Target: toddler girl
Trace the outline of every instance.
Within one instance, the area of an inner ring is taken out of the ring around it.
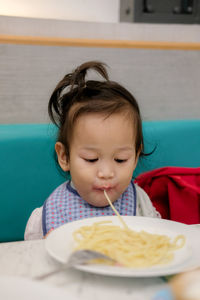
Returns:
[[[63,171],[70,174],[71,180],[64,182],[51,194],[42,207],[34,209],[28,221],[25,233],[25,239],[35,239],[42,238],[51,230],[69,222],[90,217],[114,215],[104,195],[105,190],[118,212],[122,215],[136,216],[161,217],[155,209],[147,195],[142,189],[133,183],[132,178],[139,156],[144,155],[143,148],[142,123],[138,104],[131,93],[118,83],[110,81],[104,64],[92,60],[81,65],[73,72],[65,76],[57,85],[50,99],[48,109],[51,120],[58,126],[58,139],[55,146],[58,162]],[[89,70],[95,71],[103,77],[103,81],[93,80],[86,80],[86,76]]]

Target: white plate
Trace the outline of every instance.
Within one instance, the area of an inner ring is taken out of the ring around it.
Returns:
[[[188,270],[200,265],[200,241],[199,236],[200,230],[194,226],[187,225],[180,223],[163,219],[150,218],[144,217],[137,217],[127,216],[122,218],[130,228],[137,231],[144,230],[150,233],[154,233],[167,235],[172,238],[179,234],[183,234],[186,238],[186,243],[184,247],[176,251],[175,252],[175,256],[172,262],[166,265],[155,266],[146,268],[130,268],[111,266],[92,264],[94,265],[78,265],[74,268],[84,271],[100,274],[114,276],[138,277],[161,276],[172,275],[183,271]],[[56,229],[49,234],[45,241],[45,246],[48,253],[56,260],[64,264],[73,250],[75,245],[72,234],[75,230],[84,225],[90,225],[97,221],[110,220],[115,224],[120,225],[119,220],[115,215],[110,217],[100,217],[90,218],[69,223],[62,226]]]

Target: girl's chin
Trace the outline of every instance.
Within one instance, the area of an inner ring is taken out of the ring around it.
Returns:
[[[98,207],[102,207],[109,206],[109,204],[103,193],[101,194],[103,195],[98,195],[98,194],[91,198],[91,202],[89,198],[87,202],[91,205]],[[110,199],[112,203],[116,201],[116,198],[114,201],[111,196]]]
[[[94,189],[91,191],[86,192],[82,195],[80,194],[83,199],[89,204],[96,207],[104,207],[109,206],[109,204],[104,194],[104,191],[99,189]],[[108,190],[107,193],[112,203],[114,203],[118,198],[119,197],[115,190]]]

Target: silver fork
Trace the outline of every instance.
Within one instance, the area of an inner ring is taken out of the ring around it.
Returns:
[[[94,259],[98,259],[100,258],[105,259],[111,262],[115,262],[116,261],[108,256],[96,251],[90,250],[79,250],[72,252],[72,253],[69,257],[66,263],[65,263],[59,268],[44,274],[34,277],[34,279],[39,280],[41,280],[53,275],[64,270],[68,268],[73,267],[77,265],[87,264],[90,260]]]

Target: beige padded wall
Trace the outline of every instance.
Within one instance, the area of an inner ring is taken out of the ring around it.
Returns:
[[[79,64],[88,60],[100,60],[108,64],[111,78],[120,82],[133,92],[140,105],[144,120],[181,119],[194,119],[200,117],[200,25],[160,25],[152,24],[98,23],[36,19],[0,16],[0,123],[11,123],[48,122],[47,109],[48,100],[52,91],[59,80]],[[69,46],[69,38],[83,39],[82,47]],[[20,38],[25,36],[23,42],[28,39],[37,40],[37,45],[19,44]],[[4,36],[18,39],[15,44],[10,44],[3,39]],[[85,47],[86,38],[90,43],[98,42],[96,47]],[[41,45],[47,38],[52,39],[49,47]],[[56,39],[60,39],[66,46],[55,46]],[[148,43],[159,48],[164,45],[163,50],[151,49]],[[109,46],[100,47],[102,43],[111,41]],[[134,48],[139,40],[139,49]],[[120,41],[113,46],[112,41]],[[194,50],[179,50],[184,48]]]
[[[109,66],[109,71],[111,78],[118,81],[124,85],[135,95],[141,107],[143,118],[147,120],[178,119],[200,118],[200,51],[135,49],[94,48],[20,45],[12,45],[0,44],[0,123],[33,123],[38,122],[43,123],[48,121],[47,110],[47,105],[49,97],[56,84],[65,74],[84,61],[97,59],[107,63]]]

